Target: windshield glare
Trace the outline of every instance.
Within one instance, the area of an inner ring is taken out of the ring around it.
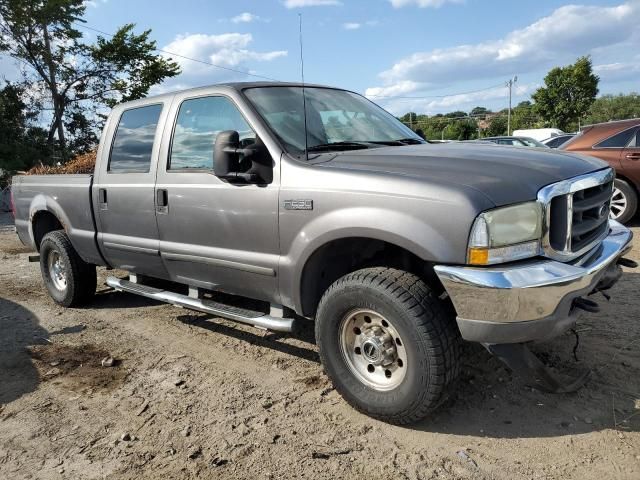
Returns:
[[[419,136],[386,111],[359,95],[341,90],[313,87],[304,87],[307,118],[307,145],[310,149],[315,146],[343,142],[391,142],[407,138],[422,141]],[[254,105],[260,114],[290,152],[296,154],[304,152],[305,146],[302,87],[275,87],[258,87],[246,89],[245,94]]]
[[[526,146],[535,147],[549,148],[548,146],[532,138],[528,137],[521,137],[518,139],[526,145]]]

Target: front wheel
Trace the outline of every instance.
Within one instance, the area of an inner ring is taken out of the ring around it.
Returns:
[[[65,307],[77,306],[88,301],[95,293],[97,282],[96,267],[83,261],[73,247],[67,235],[62,231],[54,231],[45,235],[40,246],[40,264],[43,281],[50,295],[55,302]]]
[[[425,417],[446,400],[451,393],[459,375],[460,335],[453,317],[425,283],[415,275],[391,268],[367,268],[346,275],[332,284],[321,299],[316,318],[316,338],[323,366],[338,392],[354,407],[365,414],[390,423],[401,424],[413,423]]]
[[[629,183],[621,179],[616,179],[614,183],[614,189],[610,206],[610,218],[614,219],[622,223],[625,223],[632,219],[637,210],[638,198],[636,191]]]

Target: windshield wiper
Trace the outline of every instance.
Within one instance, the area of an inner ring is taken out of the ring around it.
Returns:
[[[395,142],[399,142],[406,145],[411,145],[424,144],[428,143],[428,142],[414,138],[404,138],[400,139],[394,140]]]
[[[429,142],[419,140],[414,138],[403,138],[395,140],[377,141],[371,141],[370,143],[381,145],[390,146],[404,146],[408,145],[425,144]]]
[[[367,142],[347,141],[342,141],[340,142],[334,142],[310,146],[308,149],[309,152],[327,150],[334,150],[357,149],[365,149],[372,148],[371,144]]]

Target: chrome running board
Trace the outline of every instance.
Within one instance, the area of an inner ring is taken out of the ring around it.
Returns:
[[[257,327],[274,331],[291,332],[294,326],[294,318],[283,318],[266,314],[261,312],[232,306],[206,299],[202,299],[152,287],[113,277],[107,277],[106,284],[116,290],[135,294],[174,305],[180,307],[203,312]]]

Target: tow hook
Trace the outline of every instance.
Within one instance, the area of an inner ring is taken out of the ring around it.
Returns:
[[[520,343],[516,344],[482,344],[490,353],[498,358],[517,374],[521,376],[534,387],[546,392],[553,393],[566,393],[573,392],[582,387],[589,377],[591,372],[588,369],[576,377],[573,378],[568,376],[555,374],[536,356],[531,352],[525,344]]]
[[[626,258],[619,258],[617,262],[617,264],[628,268],[636,268],[638,267],[638,263],[636,261]]]

